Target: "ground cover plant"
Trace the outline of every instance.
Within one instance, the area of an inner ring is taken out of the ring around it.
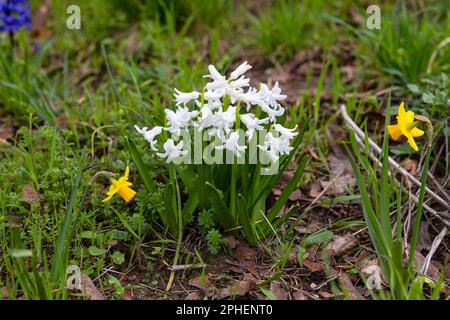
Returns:
[[[0,300],[44,299],[130,299],[196,300],[207,299],[306,300],[353,299],[444,300],[449,298],[449,157],[448,138],[450,30],[449,0],[390,2],[377,6],[382,15],[378,17],[365,1],[211,1],[189,0],[153,1],[50,1],[0,0],[0,271]],[[379,18],[379,27],[371,28],[368,20]]]

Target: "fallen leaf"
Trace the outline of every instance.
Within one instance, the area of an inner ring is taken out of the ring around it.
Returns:
[[[303,261],[303,266],[310,270],[310,271],[314,272],[318,272],[324,270],[324,265],[321,263],[316,262],[312,262],[306,259],[306,260]]]
[[[290,197],[289,195],[289,200],[293,202],[300,200],[302,195],[301,191],[298,189],[291,193]]]
[[[237,241],[236,238],[232,235],[228,235],[223,239],[226,241],[227,241],[230,248],[230,249],[234,249],[239,243],[238,239]]]
[[[338,278],[341,285],[347,289],[346,291],[350,296],[352,300],[364,300],[364,299],[354,286],[349,275],[345,272],[339,272]]]
[[[357,240],[352,234],[348,233],[342,236],[338,235],[335,236],[331,242],[327,245],[327,249],[329,250],[330,254],[330,255],[337,256],[342,254],[350,250],[356,246],[357,244]]]
[[[24,186],[22,192],[23,201],[26,203],[32,205],[30,204],[38,203],[39,201],[39,196],[38,194],[31,185],[27,184],[25,185]]]
[[[292,294],[293,300],[307,300],[307,299],[306,295],[299,291],[296,291]]]
[[[185,300],[200,300],[200,296],[198,292],[196,291],[194,291],[190,293],[185,297]]]
[[[94,284],[90,277],[85,274],[81,274],[81,290],[84,296],[85,295],[90,300],[106,300],[105,298],[100,292]]]
[[[341,195],[346,193],[346,189],[352,189],[356,184],[356,179],[354,175],[353,170],[349,161],[345,153],[340,145],[336,144],[331,145],[331,150],[327,157],[328,162],[329,160],[330,172],[330,180],[328,181],[321,180],[320,183],[322,187],[328,189],[326,193],[329,194]]]
[[[239,261],[249,261],[253,260],[256,254],[255,251],[246,245],[241,245],[237,247],[236,246],[234,253],[234,258],[235,258]]]
[[[270,284],[270,291],[276,296],[277,300],[287,300],[289,296],[289,295],[288,291],[285,290],[282,285],[281,282],[277,281],[272,281]]]
[[[316,181],[317,182],[312,183],[310,187],[309,196],[312,198],[317,198],[320,194],[322,190],[322,188],[320,182]]]
[[[243,280],[239,281],[235,284],[228,287],[227,288],[219,289],[216,294],[216,298],[220,300],[223,299],[230,297],[240,296],[244,296],[254,289],[256,289],[256,280],[251,274],[247,273],[245,274],[244,275]]]
[[[190,285],[199,289],[206,295],[210,297],[211,296],[213,295],[216,290],[216,288],[210,283],[209,279],[209,275],[203,275],[205,276],[200,276],[189,281]]]
[[[428,231],[430,223],[428,221],[424,220],[420,223],[418,238],[417,241],[416,250],[420,252],[425,249],[425,250],[429,251],[431,247],[432,243],[429,231]]]

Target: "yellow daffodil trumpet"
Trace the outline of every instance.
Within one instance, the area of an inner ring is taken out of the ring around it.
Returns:
[[[406,111],[404,105],[403,101],[398,108],[397,124],[388,126],[388,132],[393,140],[398,140],[401,136],[405,136],[407,138],[407,142],[417,153],[418,148],[414,138],[424,135],[424,131],[418,128],[417,127],[417,123],[413,120],[419,120],[424,121],[422,116],[415,116],[413,111]]]
[[[104,202],[108,201],[117,193],[128,203],[133,199],[136,194],[136,192],[129,187],[133,184],[132,183],[128,181],[129,173],[129,168],[127,165],[124,175],[117,180],[113,178],[111,178],[111,184],[107,194],[108,197],[102,200],[102,202]]]

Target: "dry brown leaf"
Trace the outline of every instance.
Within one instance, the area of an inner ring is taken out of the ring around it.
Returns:
[[[217,291],[216,296],[217,299],[224,299],[230,297],[240,296],[244,296],[253,290],[256,289],[256,279],[251,274],[247,273],[244,276],[243,280],[239,281],[235,284],[226,288],[220,289]]]
[[[210,283],[209,279],[209,275],[204,275],[206,276],[200,276],[189,281],[190,285],[199,289],[203,291],[204,294],[208,296],[212,296],[217,289]]]
[[[298,189],[291,193],[290,197],[289,195],[289,200],[294,202],[300,200],[302,195],[301,191]]]
[[[307,298],[305,294],[304,294],[300,291],[296,291],[291,295],[293,296],[293,300],[307,300]]]
[[[234,251],[234,258],[235,258],[239,261],[249,261],[253,260],[256,254],[255,251],[246,245],[241,245],[237,247],[236,247]]]
[[[311,198],[315,198],[319,196],[322,190],[321,183],[319,181],[315,181],[317,182],[312,183],[310,187],[309,195]]]
[[[281,282],[277,281],[272,281],[270,284],[270,291],[274,294],[278,301],[279,300],[287,300],[289,296],[289,295],[288,291],[285,290],[282,285]]]
[[[14,129],[10,124],[3,123],[1,124],[0,125],[0,140],[5,140],[5,141],[10,138],[13,137]]]
[[[413,175],[415,175],[417,172],[418,164],[416,160],[410,159],[409,158],[405,160],[402,165],[404,168],[405,169]]]
[[[227,241],[230,248],[230,249],[234,249],[239,243],[238,239],[237,241],[236,238],[232,235],[228,235],[223,239],[226,241]]]
[[[329,249],[330,255],[337,256],[342,254],[350,250],[356,246],[357,244],[357,240],[352,234],[348,233],[342,236],[340,235],[335,235],[333,239],[327,246],[328,251]]]
[[[339,281],[341,285],[345,287],[352,300],[364,300],[364,299],[354,286],[349,275],[345,272],[340,272],[338,276]]]
[[[310,271],[314,272],[318,272],[324,270],[324,265],[321,263],[316,262],[312,262],[308,260],[304,260],[303,262],[303,266],[310,270]]]
[[[38,203],[39,201],[39,196],[38,194],[31,185],[27,184],[25,185],[24,186],[22,192],[23,201],[26,203],[32,205],[30,204]]]
[[[349,161],[344,151],[340,145],[335,144],[331,146],[331,150],[327,157],[330,167],[330,181],[320,181],[322,188],[330,188],[327,190],[327,194],[332,194],[341,195],[346,193],[346,189],[353,188],[356,184],[356,179],[354,175],[353,170]]]
[[[198,292],[196,291],[194,291],[190,293],[185,297],[185,300],[200,300],[200,296]]]
[[[106,300],[106,299],[100,292],[94,284],[90,277],[85,274],[81,274],[81,290],[83,294],[84,295],[90,300]]]
[[[428,221],[424,220],[420,223],[418,238],[417,241],[416,250],[419,252],[425,249],[425,250],[429,251],[431,247],[432,243],[429,231],[428,231],[430,223]]]

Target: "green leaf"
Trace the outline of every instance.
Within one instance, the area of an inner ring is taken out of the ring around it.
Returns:
[[[217,189],[211,184],[207,181],[206,186],[207,197],[208,197],[210,201],[214,211],[218,219],[224,227],[226,229],[230,229],[235,228],[236,224],[229,210],[225,204],[223,197]]]
[[[332,239],[334,235],[333,234],[331,231],[325,231],[318,233],[307,236],[304,240],[304,245],[308,247],[309,246],[316,244],[321,244],[326,243]]]
[[[98,238],[98,234],[92,231],[83,231],[80,233],[80,237],[83,239],[96,239]]]
[[[271,300],[277,300],[277,298],[273,292],[263,287],[260,287],[261,292],[265,295]]]
[[[147,167],[144,163],[140,154],[135,145],[131,139],[127,138],[127,143],[131,158],[135,164],[139,174],[145,186],[150,193],[154,192],[156,191],[156,187],[149,173],[149,171]]]
[[[88,249],[89,254],[93,256],[98,256],[102,255],[107,251],[104,249],[102,249],[95,246],[90,246]]]
[[[22,258],[31,257],[32,255],[32,251],[27,249],[11,249],[9,252],[10,256],[16,258]]]
[[[245,199],[242,194],[238,194],[238,200],[237,198],[238,208],[238,223],[242,224],[244,233],[246,238],[250,245],[255,245],[256,243],[255,231],[252,225],[252,222],[250,213],[247,208],[247,204]]]
[[[119,265],[123,264],[125,260],[125,257],[123,253],[119,251],[115,251],[111,256],[112,262],[118,265]]]

